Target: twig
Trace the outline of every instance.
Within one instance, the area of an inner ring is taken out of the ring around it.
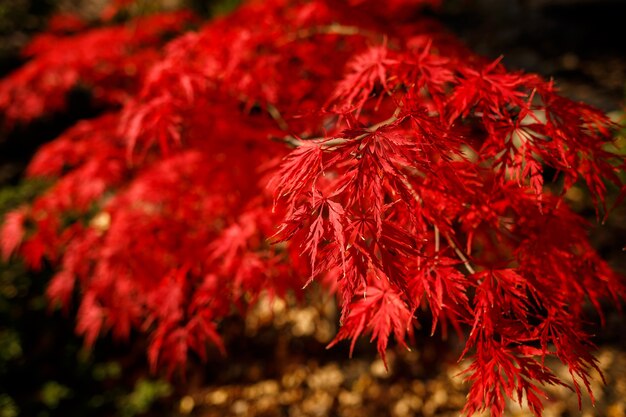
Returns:
[[[476,272],[475,270],[471,265],[468,258],[466,256],[458,247],[456,244],[448,234],[445,234],[445,237],[448,243],[453,249],[457,255],[461,260],[464,264],[465,267],[470,274],[474,274]]]
[[[465,267],[470,274],[475,274],[475,269],[471,265],[469,260],[462,251],[461,251],[448,234],[445,234],[445,237],[448,243],[453,249],[458,257],[463,262]],[[406,177],[403,177],[402,180],[403,184],[409,191],[418,204],[421,204],[421,199],[410,183]],[[439,253],[440,247],[440,232],[437,226],[434,226],[435,236],[435,251]]]
[[[338,137],[329,139],[322,137],[309,138],[305,140],[299,139],[292,136],[288,136],[281,138],[275,138],[291,145],[295,147],[304,145],[306,143],[318,143],[323,149],[328,150],[352,141],[357,141],[361,140],[382,127],[390,125],[397,121],[401,110],[399,106],[395,111],[393,115],[389,118],[366,128],[367,133],[362,134],[353,138]]]
[[[338,24],[329,24],[331,25],[313,27],[301,29],[288,35],[285,39],[284,44],[286,44],[298,40],[310,38],[319,35],[329,35],[352,36],[359,35],[373,39],[381,39],[385,37],[382,34],[371,31],[365,30],[356,26],[350,26]]]
[[[273,105],[268,103],[267,106],[267,110],[270,115],[276,122],[281,130],[283,130],[287,131],[289,128],[286,122],[277,108]]]

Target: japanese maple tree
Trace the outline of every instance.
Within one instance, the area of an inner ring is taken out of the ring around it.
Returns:
[[[48,261],[57,271],[47,290],[50,301],[67,307],[79,293],[78,329],[89,346],[104,332],[125,339],[133,329],[149,334],[151,366],[172,371],[186,362],[191,350],[204,359],[209,344],[223,350],[219,321],[235,309],[243,315],[264,294],[280,298],[316,280],[338,297],[342,325],[332,345],[370,333],[383,359],[390,337],[407,347],[418,317],[429,312],[432,334],[456,331],[466,341],[463,355],[472,361],[464,376],[471,384],[465,413],[489,410],[493,416],[502,416],[507,397],[526,403],[539,417],[546,384],[570,385],[578,394],[589,389],[590,372],[597,367],[589,334],[584,329],[584,305],[591,304],[600,312],[603,299],[619,303],[625,292],[623,281],[589,245],[586,222],[564,204],[565,193],[580,180],[588,186],[602,216],[608,182],[623,188],[617,173],[624,165],[606,150],[615,127],[601,111],[561,96],[553,83],[536,75],[509,71],[498,61],[489,61],[473,53],[436,22],[419,14],[422,7],[438,8],[438,0],[360,0],[326,1],[267,0],[247,3],[231,14],[187,31],[199,20],[186,12],[148,16],[113,25],[108,18],[92,26],[69,20],[75,33],[46,33],[34,39],[24,52],[31,60],[0,82],[0,111],[6,128],[64,109],[66,92],[80,84],[106,112],[94,119],[84,120],[38,151],[27,170],[29,176],[57,178],[53,186],[42,196],[5,217],[0,245],[5,258],[15,253],[36,269]],[[567,365],[573,380],[561,381],[543,361],[553,355]]]

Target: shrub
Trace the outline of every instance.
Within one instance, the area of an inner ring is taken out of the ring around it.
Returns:
[[[331,345],[369,333],[383,358],[391,335],[406,348],[419,315],[432,314],[431,333],[466,335],[463,356],[472,359],[464,377],[472,383],[465,410],[468,414],[487,409],[495,416],[502,415],[506,397],[526,402],[537,416],[541,414],[544,383],[566,385],[543,362],[554,355],[569,367],[574,391],[589,390],[590,371],[597,368],[583,320],[586,302],[600,311],[604,298],[619,303],[624,294],[623,282],[594,251],[587,239],[587,223],[564,204],[567,191],[578,181],[586,183],[597,204],[599,217],[606,213],[606,184],[621,186],[617,173],[624,164],[606,149],[616,128],[602,112],[560,96],[554,84],[536,75],[507,71],[500,62],[480,58],[433,20],[418,14],[422,7],[438,7],[437,0],[355,1],[269,1],[247,4],[232,13],[179,36],[161,48],[164,32],[181,31],[191,16],[181,13],[140,18],[117,26],[106,24],[70,36],[42,35],[27,48],[32,60],[0,83],[0,105],[7,124],[23,123],[64,106],[63,94],[79,82],[109,111],[97,118],[83,121],[40,150],[29,166],[28,176],[57,178],[56,183],[39,199],[5,216],[1,248],[6,257],[15,252],[36,270],[46,260],[58,269],[47,290],[51,302],[67,307],[78,293],[78,330],[89,346],[103,333],[126,339],[133,329],[150,334],[148,356],[152,367],[175,371],[193,352],[202,358],[224,349],[219,333],[220,320],[234,310],[244,314],[263,294],[282,298],[315,280],[338,297],[342,326]]]

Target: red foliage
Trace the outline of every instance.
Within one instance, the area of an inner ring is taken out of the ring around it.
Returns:
[[[235,307],[244,314],[264,291],[278,298],[319,277],[338,293],[343,325],[333,343],[369,332],[383,358],[391,334],[403,346],[424,306],[432,311],[432,330],[467,332],[465,353],[473,361],[465,376],[472,383],[466,413],[489,409],[494,417],[502,414],[506,397],[527,401],[537,416],[541,413],[542,384],[565,384],[543,365],[545,356],[554,355],[569,367],[577,393],[579,379],[588,387],[589,371],[596,367],[590,340],[583,327],[583,305],[610,298],[619,303],[625,292],[623,282],[589,246],[585,222],[563,203],[565,192],[581,179],[600,203],[604,203],[606,181],[619,184],[611,154],[604,150],[614,127],[602,112],[559,96],[553,84],[531,74],[515,73],[473,54],[434,22],[414,15],[420,5],[436,6],[436,1],[313,1],[272,0],[245,5],[229,16],[208,23],[197,32],[187,32],[159,50],[162,32],[180,31],[190,15],[182,13],[138,19],[122,26],[90,29],[67,38],[43,34],[26,49],[32,60],[0,83],[0,107],[7,122],[26,121],[63,108],[64,94],[78,82],[88,85],[109,114],[82,122],[39,151],[29,168],[28,175],[58,177],[57,184],[33,203],[7,216],[2,232],[2,249],[6,257],[15,250],[34,268],[45,258],[59,270],[47,290],[51,299],[67,306],[77,285],[81,295],[77,329],[91,345],[103,332],[127,338],[132,328],[150,334],[149,358],[153,366],[172,370],[186,362],[190,350],[204,358],[208,344],[223,349],[219,333],[220,320]],[[557,175],[546,183],[547,166]]]
[[[89,87],[97,104],[121,105],[136,92],[136,86],[143,77],[148,68],[162,56],[156,47],[163,43],[165,35],[179,33],[193,17],[188,11],[171,14],[155,15],[133,21],[121,26],[106,26],[84,31],[77,35],[58,34],[54,32],[80,30],[80,22],[69,16],[60,16],[52,20],[50,27],[51,31],[35,37],[22,53],[30,61],[0,82],[0,110],[7,124],[18,122],[28,122],[47,113],[64,110],[66,93],[75,87],[81,86]]]

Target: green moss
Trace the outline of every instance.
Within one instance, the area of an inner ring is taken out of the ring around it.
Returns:
[[[15,186],[11,186],[0,189],[0,217],[2,217],[5,213],[33,200],[37,196],[42,194],[47,189],[50,184],[49,181],[38,179],[26,180]]]
[[[49,408],[54,409],[58,407],[60,402],[72,396],[72,390],[66,386],[59,383],[55,381],[50,381],[45,383],[41,390],[41,401]]]
[[[166,381],[158,380],[141,379],[136,383],[134,391],[120,401],[120,411],[122,416],[129,417],[135,416],[147,412],[157,400],[170,396],[172,392],[172,388]]]

